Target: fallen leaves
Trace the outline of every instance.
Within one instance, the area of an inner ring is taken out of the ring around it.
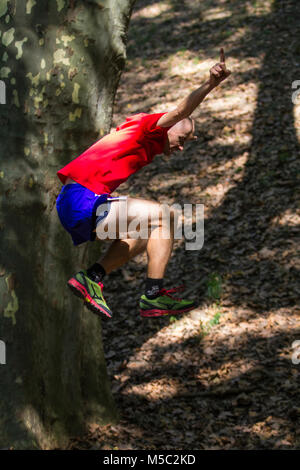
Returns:
[[[295,449],[300,447],[299,420],[299,367],[291,362],[293,340],[300,339],[299,280],[299,149],[292,105],[288,95],[294,75],[295,42],[289,40],[299,32],[300,4],[294,0],[281,1],[279,9],[271,10],[271,2],[223,2],[221,13],[215,10],[214,2],[206,0],[198,7],[208,12],[205,20],[194,17],[194,2],[186,1],[173,10],[171,3],[152,4],[142,0],[137,3],[129,34],[128,63],[117,94],[114,124],[119,124],[129,112],[158,112],[173,108],[186,92],[202,83],[205,77],[204,61],[213,57],[221,43],[225,46],[234,72],[228,83],[214,92],[195,113],[198,141],[188,145],[185,152],[168,160],[158,157],[121,187],[118,192],[170,203],[205,203],[205,240],[203,250],[185,252],[183,243],[177,240],[167,269],[166,284],[177,285],[183,280],[188,287],[187,296],[199,300],[198,308],[170,323],[168,318],[144,321],[138,317],[138,299],[144,288],[146,257],[141,256],[110,276],[105,288],[106,299],[115,314],[113,320],[103,326],[103,343],[114,396],[121,414],[119,425],[93,427],[84,440],[73,440],[72,448],[128,449]],[[217,318],[215,302],[207,296],[207,284],[212,273],[218,273],[222,280],[221,313]],[[231,35],[223,36],[228,29]]]

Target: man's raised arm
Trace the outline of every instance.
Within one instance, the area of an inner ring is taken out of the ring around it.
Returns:
[[[185,118],[189,117],[192,113],[204,99],[207,94],[229,76],[231,73],[226,67],[225,60],[225,56],[223,48],[221,48],[220,53],[220,62],[214,65],[210,70],[210,77],[201,87],[194,91],[189,95],[179,104],[175,110],[169,112],[164,115],[158,120],[157,125],[161,127],[169,127],[174,125],[178,122]]]

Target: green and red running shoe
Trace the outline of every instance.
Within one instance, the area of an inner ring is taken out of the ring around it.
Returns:
[[[95,313],[100,315],[103,314],[107,317],[112,318],[112,313],[107,305],[105,300],[103,296],[103,285],[101,282],[97,283],[90,279],[87,275],[86,271],[82,270],[67,282],[67,284],[74,294],[79,297],[83,299],[85,304],[88,309]]]
[[[154,299],[149,299],[146,295],[142,295],[140,299],[140,315],[143,317],[157,317],[169,315],[175,315],[187,312],[191,310],[196,307],[196,303],[194,301],[178,298],[173,297],[171,294],[175,292],[184,290],[184,286],[180,286],[167,290],[162,288],[159,292],[159,296]]]

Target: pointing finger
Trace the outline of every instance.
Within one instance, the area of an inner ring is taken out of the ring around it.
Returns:
[[[224,50],[222,47],[220,50],[220,62],[225,63],[225,55]]]

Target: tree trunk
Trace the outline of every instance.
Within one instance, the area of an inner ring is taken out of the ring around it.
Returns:
[[[6,88],[6,104],[0,104],[1,142],[0,184],[1,188],[0,231],[1,254],[0,265],[0,339],[5,358],[0,365],[0,447],[18,449],[63,447],[70,437],[84,432],[89,424],[96,422],[101,424],[115,421],[118,417],[109,386],[102,344],[100,319],[85,309],[80,301],[69,292],[65,284],[68,278],[99,256],[99,246],[97,242],[74,247],[70,237],[60,224],[56,211],[55,202],[61,186],[55,172],[81,153],[110,129],[113,101],[125,58],[125,36],[134,0],[0,0],[0,16],[1,26],[0,77]]]

